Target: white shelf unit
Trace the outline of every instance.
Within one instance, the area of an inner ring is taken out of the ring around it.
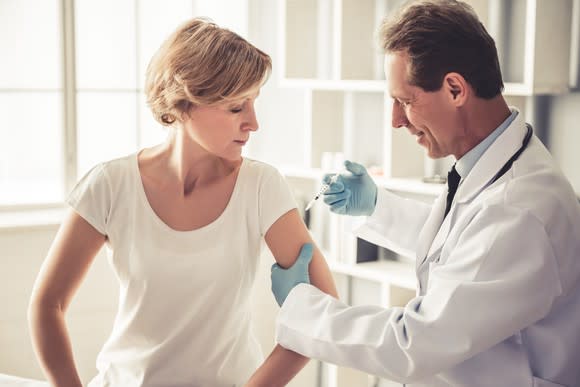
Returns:
[[[390,1],[358,0],[281,0],[279,9],[280,31],[279,38],[280,56],[283,78],[343,81],[344,80],[384,80],[382,56],[373,38]]]
[[[445,184],[426,183],[421,178],[388,178],[371,174],[377,186],[396,192],[436,197],[443,191]],[[319,168],[310,168],[298,167],[291,165],[283,165],[278,168],[283,175],[292,180],[311,180],[316,184],[321,184],[325,171]]]
[[[386,178],[421,178],[425,173],[424,152],[404,129],[395,131],[391,125],[391,105],[383,70],[383,55],[379,46],[378,30],[383,17],[401,4],[403,0],[279,0],[279,65],[281,73],[280,86],[303,89],[306,94],[303,150],[304,158],[299,161],[301,167],[320,167],[323,152],[342,152],[344,156],[366,164],[380,166]],[[534,96],[543,94],[562,93],[569,90],[572,17],[573,0],[468,0],[496,41],[505,82],[505,94],[509,103],[519,108],[529,122],[534,123]]]
[[[416,278],[414,266],[404,262],[382,260],[384,261],[375,261],[360,263],[356,265],[346,264],[335,262],[330,262],[330,268],[334,273],[346,275],[361,279],[379,283],[389,287],[405,290],[411,290],[414,294],[416,287]],[[393,303],[389,301],[389,297],[383,297],[386,303],[392,305]],[[389,292],[382,292],[382,295],[389,296]]]
[[[383,16],[402,1],[382,0],[279,0],[279,60],[282,76],[279,84],[284,87],[301,88],[306,92],[304,108],[305,113],[303,151],[305,158],[299,161],[304,168],[320,168],[323,154],[327,152],[341,153],[344,157],[364,164],[381,168],[385,177],[421,177],[423,173],[423,152],[405,131],[392,131],[390,123],[390,103],[386,103],[385,94],[387,87],[383,70],[383,55],[377,43],[376,34]],[[406,161],[401,162],[403,154]],[[394,152],[385,152],[390,148]]]
[[[323,174],[323,159],[328,152],[342,154],[344,158],[359,162],[377,173],[373,177],[379,186],[412,198],[432,202],[444,189],[444,184],[426,184],[421,179],[431,169],[425,161],[424,151],[406,131],[393,129],[391,123],[391,101],[383,69],[383,57],[377,34],[383,17],[402,4],[405,0],[279,0],[278,34],[280,86],[304,90],[304,117],[301,148],[296,154],[303,155],[294,165],[281,167],[304,204],[317,191]],[[535,123],[537,95],[563,93],[569,90],[572,18],[573,0],[465,0],[471,4],[496,42],[505,85],[504,94],[509,104],[517,107],[529,123]],[[377,247],[376,254],[399,258],[391,261],[380,258],[374,262],[357,263],[362,249],[354,235],[344,232],[350,225],[350,218],[330,214],[326,206],[316,203],[311,212],[311,230],[319,245],[324,249],[342,298],[351,304],[374,303],[385,306],[404,305],[414,294],[414,265],[392,252]],[[323,364],[320,368],[319,387],[360,386],[392,386],[391,382],[348,369]],[[443,161],[436,173],[444,175],[448,169]]]
[[[555,94],[569,92],[570,59],[572,30],[573,0],[464,0],[473,7],[496,42],[505,84],[505,94],[515,96],[532,96],[542,94]]]
[[[378,28],[384,16],[401,4],[403,0],[280,0],[279,55],[283,84],[317,88],[348,89],[357,88],[378,90],[384,82],[382,55],[377,36]],[[522,96],[563,93],[569,90],[574,0],[464,0],[472,6],[496,42],[505,83],[505,93],[509,95]]]

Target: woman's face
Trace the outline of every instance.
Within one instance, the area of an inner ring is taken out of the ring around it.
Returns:
[[[254,106],[255,101],[259,94],[259,87],[232,100],[208,106],[196,106],[191,109],[189,117],[184,123],[183,128],[189,136],[206,151],[224,159],[235,161],[241,159],[242,148],[249,140],[251,133],[259,129]]]

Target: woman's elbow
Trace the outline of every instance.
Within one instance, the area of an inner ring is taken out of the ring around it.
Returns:
[[[29,325],[33,325],[51,315],[64,315],[66,311],[66,307],[64,301],[36,292],[33,292],[29,300],[27,308],[27,317]]]

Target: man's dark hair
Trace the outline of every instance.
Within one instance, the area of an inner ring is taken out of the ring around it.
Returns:
[[[503,84],[496,46],[494,41],[478,18],[472,7],[462,2],[453,0],[428,0],[411,2],[397,13],[383,22],[380,32],[384,52],[406,52],[411,60],[407,80],[410,84],[420,87],[426,91],[435,91],[440,89],[445,75],[450,72],[456,72],[462,75],[473,88],[478,97],[488,99],[497,96],[503,89]]]

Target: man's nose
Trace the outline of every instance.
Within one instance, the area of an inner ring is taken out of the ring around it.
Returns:
[[[394,100],[393,102],[392,113],[392,127],[395,128],[407,127],[408,125],[408,120],[406,116],[406,114],[403,108],[398,101]]]

